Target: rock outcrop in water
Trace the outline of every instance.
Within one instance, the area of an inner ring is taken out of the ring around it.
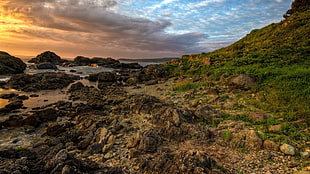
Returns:
[[[56,54],[55,53],[50,51],[45,51],[47,52],[44,52],[38,55],[34,58],[28,61],[29,63],[33,63],[37,64],[44,63],[48,62],[53,64],[56,65],[60,63],[61,61],[62,63],[62,61],[61,57]]]
[[[81,56],[77,56],[72,63],[72,65],[77,66],[102,66],[108,68],[113,68],[118,69],[122,68],[127,69],[140,69],[143,67],[137,63],[122,63],[118,60],[116,60],[112,58],[101,58],[97,57],[91,58]]]
[[[14,74],[23,73],[26,68],[26,64],[20,59],[10,55],[11,54],[9,54],[5,52],[1,52],[0,50],[0,75],[5,74]]]
[[[41,73],[39,74],[30,75],[28,74],[20,74],[12,76],[10,80],[5,85],[6,88],[10,88],[31,92],[42,90],[46,90],[61,89],[67,86],[76,80],[80,79],[80,77],[74,75],[62,73]]]

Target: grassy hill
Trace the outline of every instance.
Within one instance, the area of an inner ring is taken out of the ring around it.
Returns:
[[[258,84],[246,93],[253,93],[258,97],[252,98],[248,98],[248,103],[260,109],[278,116],[277,119],[281,120],[287,124],[289,124],[287,132],[296,132],[310,125],[310,35],[310,10],[300,13],[295,13],[281,22],[272,24],[261,29],[254,30],[242,39],[227,47],[208,53],[185,55],[178,59],[172,61],[165,67],[171,71],[173,75],[180,76],[191,77],[195,79],[207,79],[219,82],[220,77],[224,74],[230,77],[240,74],[249,74],[257,76],[259,80]],[[298,129],[298,127],[301,120],[307,124]]]

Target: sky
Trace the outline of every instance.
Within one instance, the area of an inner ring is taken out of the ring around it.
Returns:
[[[125,58],[144,58],[177,57],[186,54],[191,54],[211,51],[229,45],[243,37],[253,29],[258,29],[273,23],[283,21],[283,15],[290,7],[292,0],[0,0],[0,49],[13,55],[35,56],[47,50],[52,51],[64,58],[73,58],[77,56]]]

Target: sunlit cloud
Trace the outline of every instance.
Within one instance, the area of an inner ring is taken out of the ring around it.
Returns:
[[[291,0],[261,0],[255,1],[207,0],[184,1],[176,0],[152,0],[148,1],[138,0],[16,0],[1,0],[0,5],[0,49],[20,54],[33,52],[33,56],[44,50],[52,50],[64,55],[73,57],[77,55],[124,57],[154,57],[179,56],[183,54],[206,52],[225,46],[239,39],[254,28],[259,28],[274,22],[280,21],[284,12],[289,8]]]

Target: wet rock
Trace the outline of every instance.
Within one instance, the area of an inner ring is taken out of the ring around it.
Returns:
[[[84,87],[83,83],[79,82],[78,82],[74,84],[70,87],[69,92],[76,91],[82,89]]]
[[[8,94],[2,94],[1,93],[0,98],[5,99],[11,99],[18,96],[18,94],[12,93]]]
[[[120,65],[120,68],[131,69],[142,69],[143,68],[140,64],[136,63],[120,63],[119,67]]]
[[[120,68],[120,63],[119,61],[109,57],[107,58],[106,58],[95,57],[91,59],[91,63],[94,64],[98,65],[99,66],[103,66],[109,68]]]
[[[56,120],[56,119],[58,116],[58,112],[55,108],[49,107],[47,108],[43,108],[45,109],[39,110],[34,112],[33,115],[34,116],[38,118],[42,121],[44,122],[48,121],[52,121]]]
[[[32,115],[33,116],[30,116],[26,117],[23,121],[24,125],[29,125],[30,126],[37,127],[43,122],[40,120],[41,119],[37,117]]]
[[[14,101],[8,104],[3,108],[0,109],[0,114],[5,114],[9,112],[11,112],[17,109],[19,109],[23,107],[23,102],[21,101]]]
[[[32,94],[29,96],[34,98],[35,97],[39,97],[39,95],[37,94]]]
[[[61,58],[53,52],[49,51],[46,51],[38,55],[34,58],[28,61],[30,63],[34,63],[36,64],[48,62],[53,64],[55,65],[60,63],[61,62]]]
[[[65,132],[65,128],[62,126],[58,124],[53,124],[49,125],[46,131],[47,135],[52,136],[56,136],[60,134],[61,133]]]
[[[20,95],[22,96],[18,96],[17,99],[22,100],[28,100],[29,98],[29,97],[25,95]]]
[[[256,76],[244,74],[242,75],[238,75],[234,76],[231,78],[230,78],[228,83],[236,88],[246,89],[250,89],[252,87],[257,84],[258,78]]]
[[[3,122],[3,126],[10,127],[19,127],[23,125],[23,117],[19,115],[13,115],[11,116],[6,120]]]
[[[284,154],[291,155],[295,155],[296,151],[294,147],[288,144],[284,144],[280,146],[280,151],[284,153]]]
[[[81,56],[77,56],[74,60],[73,63],[78,66],[87,66],[91,64],[91,62],[90,58],[85,57]]]
[[[0,74],[14,74],[23,73],[26,68],[26,64],[20,59],[13,56],[5,52],[0,51]]]
[[[37,65],[37,69],[54,69],[54,70],[58,69],[57,66],[49,62],[44,62],[46,63],[39,63],[41,64]]]
[[[20,90],[28,92],[32,92],[40,90],[48,90],[61,89],[67,86],[75,81],[80,79],[80,77],[78,76],[62,73],[41,73],[39,74],[30,75],[28,74],[20,74],[12,76],[11,78],[6,85],[7,88],[19,89]]]

